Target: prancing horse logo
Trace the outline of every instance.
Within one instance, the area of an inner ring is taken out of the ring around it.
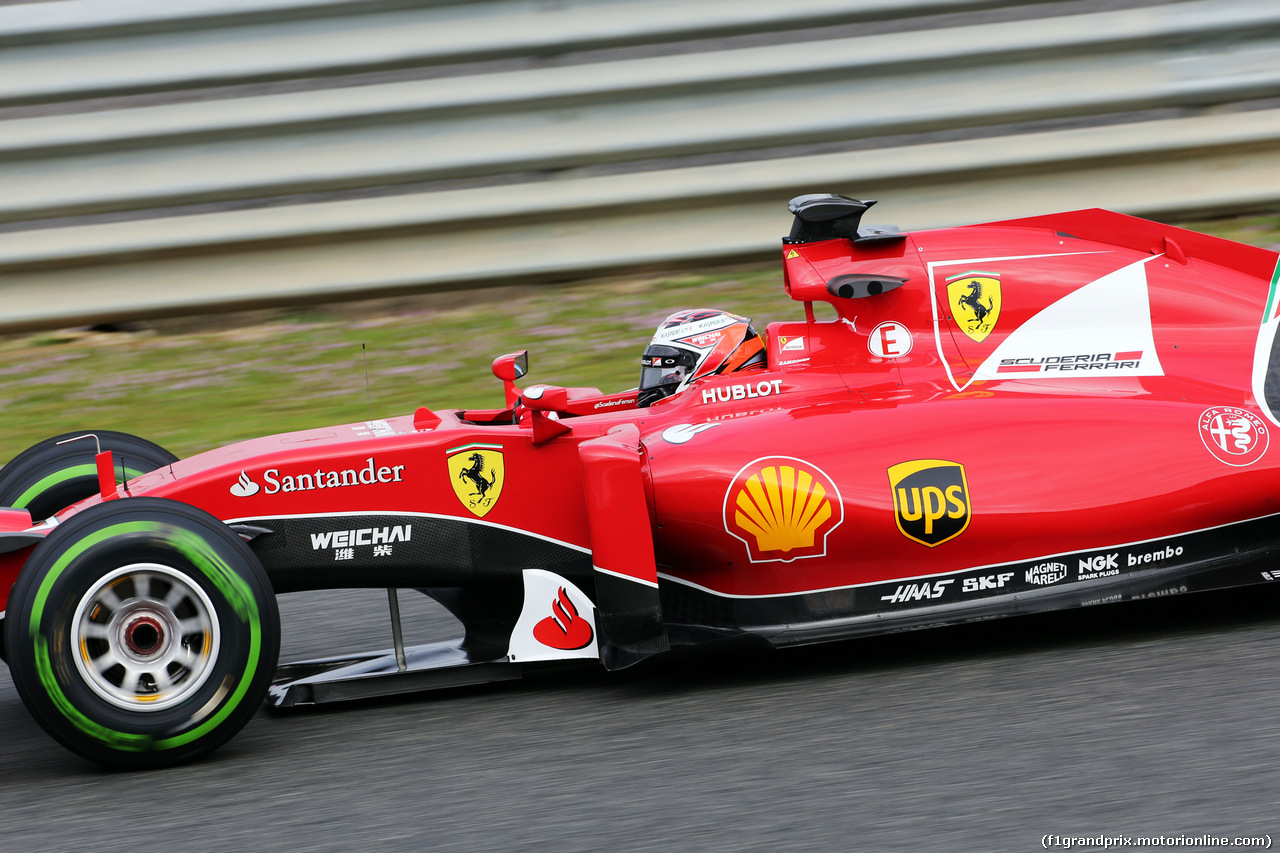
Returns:
[[[470,444],[447,450],[447,463],[455,495],[468,510],[479,517],[485,516],[496,504],[502,493],[505,473],[502,446],[495,444]]]
[[[997,325],[1001,307],[1001,285],[998,273],[971,272],[947,278],[948,303],[955,321],[966,334],[976,342],[982,342]]]
[[[981,324],[993,306],[992,300],[988,297],[988,305],[984,307],[981,303],[982,289],[981,282],[977,280],[971,280],[967,283],[971,291],[958,299],[959,304],[967,306],[975,313],[975,323]]]
[[[470,466],[459,471],[458,478],[472,481],[477,491],[472,494],[482,499],[496,481],[497,473],[493,472],[492,477],[486,481],[483,476],[484,464],[484,457],[479,453],[471,453],[468,458],[472,462]]]

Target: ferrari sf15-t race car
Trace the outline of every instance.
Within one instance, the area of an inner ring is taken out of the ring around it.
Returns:
[[[860,224],[869,203],[822,193],[792,200],[793,227],[782,246],[785,294],[805,305],[805,321],[753,325],[721,310],[685,311],[663,324],[644,353],[640,387],[624,392],[523,384],[528,355],[514,352],[493,361],[505,404],[494,410],[442,410],[259,438],[180,460],[141,438],[98,430],[55,437],[22,453],[0,471],[0,572],[6,658],[22,700],[49,734],[81,755],[113,766],[165,766],[214,749],[234,734],[262,702],[282,707],[518,677],[522,667],[586,658],[614,670],[674,648],[740,637],[780,646],[1280,579],[1280,449],[1269,451],[1280,408],[1277,253],[1097,209],[909,234]],[[278,594],[303,589],[388,587],[394,649],[279,666]],[[405,648],[399,637],[396,588],[432,596],[462,622],[462,640]]]

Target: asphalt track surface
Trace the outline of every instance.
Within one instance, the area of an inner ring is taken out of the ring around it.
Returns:
[[[155,773],[101,771],[51,742],[28,716],[6,672],[0,675],[0,849],[7,851],[219,851],[310,850],[553,851],[648,850],[674,851],[1035,850],[1042,835],[1280,835],[1280,585],[1272,588],[1169,598],[777,652],[738,650],[681,656],[612,675],[591,669],[544,674],[519,683],[284,714],[259,713],[233,742],[202,762]],[[382,591],[304,593],[283,598],[286,657],[389,645]],[[450,635],[449,618],[420,596],[403,593],[410,643]]]

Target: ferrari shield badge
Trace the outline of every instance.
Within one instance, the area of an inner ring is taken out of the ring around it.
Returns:
[[[800,558],[825,556],[827,535],[843,521],[843,505],[836,485],[822,470],[802,460],[786,457],[765,457],[749,464],[738,472],[726,493],[723,510],[725,530],[746,545],[750,561],[754,563],[775,561],[788,562]]]
[[[960,535],[968,526],[971,516],[971,507],[964,467],[958,463],[941,460],[914,460],[892,466],[887,471],[891,487],[897,525],[901,533],[909,539],[929,547],[935,547]]]
[[[948,304],[957,324],[974,342],[982,342],[997,325],[1001,307],[1001,287],[998,273],[967,272],[947,279]]]
[[[476,516],[483,517],[490,511],[500,498],[503,488],[505,476],[502,445],[474,443],[449,449],[447,454],[448,469],[455,494],[464,506]]]

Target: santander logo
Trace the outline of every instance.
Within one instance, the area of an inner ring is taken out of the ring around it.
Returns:
[[[231,494],[238,497],[248,497],[254,495],[260,490],[260,486],[249,477],[246,472],[242,470],[237,482],[230,487]]]
[[[539,569],[522,570],[523,600],[521,612],[511,632],[507,655],[510,662],[542,661],[597,658],[600,652],[595,627],[596,612],[590,597],[571,581],[553,572]]]
[[[559,588],[557,597],[551,603],[552,615],[541,620],[533,628],[533,636],[535,640],[549,647],[562,650],[575,650],[583,648],[590,644],[593,638],[593,632],[589,621],[580,616],[563,586]]]

